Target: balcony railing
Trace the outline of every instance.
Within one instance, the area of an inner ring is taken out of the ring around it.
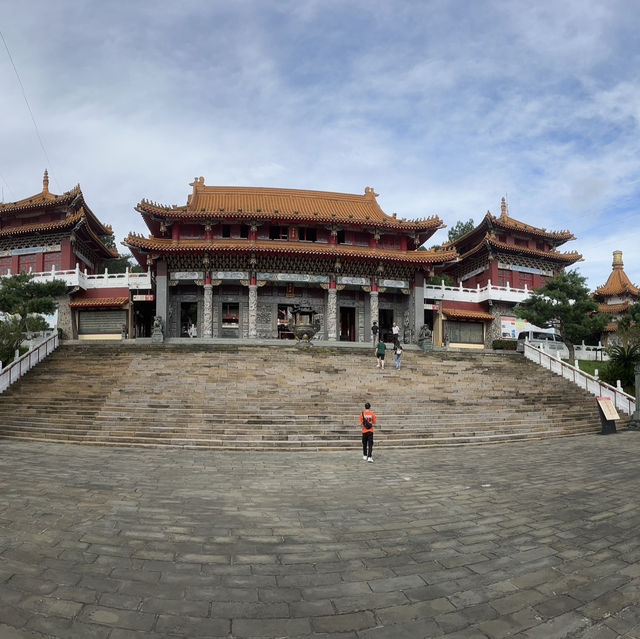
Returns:
[[[150,290],[152,286],[152,275],[150,271],[143,273],[131,273],[127,267],[126,273],[109,273],[107,269],[102,274],[88,274],[86,270],[82,271],[77,265],[74,270],[56,270],[54,266],[50,271],[32,273],[35,281],[46,282],[56,280],[63,280],[69,286],[76,286],[84,289],[113,288],[126,287],[130,290]],[[4,277],[10,276],[12,272],[8,272]]]
[[[425,285],[424,290],[424,298],[431,300],[442,300],[472,302],[479,303],[489,301],[501,301],[517,303],[522,302],[530,296],[532,290],[527,287],[520,289],[513,288],[509,286],[494,286],[489,279],[487,286],[481,288],[479,284],[474,288],[465,288],[461,284],[457,286],[433,285]]]

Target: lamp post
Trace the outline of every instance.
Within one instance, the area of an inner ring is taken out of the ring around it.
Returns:
[[[635,410],[631,417],[629,427],[635,430],[640,430],[640,363],[636,363],[634,368],[635,378],[635,391],[636,405]]]

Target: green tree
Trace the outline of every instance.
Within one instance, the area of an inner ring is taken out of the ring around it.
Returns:
[[[456,240],[475,228],[473,219],[470,218],[467,222],[459,221],[452,227],[448,230],[448,241],[452,242]]]
[[[628,389],[632,389],[635,378],[634,365],[640,362],[640,341],[629,341],[617,344],[607,347],[606,351],[609,357],[609,361],[605,365],[601,373],[601,378],[609,384],[616,385],[617,380],[620,380],[622,386]]]
[[[576,271],[561,272],[554,277],[547,280],[544,285],[534,290],[529,298],[514,308],[516,315],[538,326],[544,326],[550,323],[556,328],[569,351],[569,359],[573,362],[575,358],[574,345],[590,334],[602,331],[607,322],[607,316],[598,311],[598,304],[590,297],[585,277],[580,276]]]
[[[109,273],[125,273],[128,267],[130,272],[143,272],[143,269],[133,260],[133,256],[130,254],[119,254],[118,257],[105,260],[103,263],[103,267],[107,269]],[[113,235],[108,235],[101,238],[103,244],[109,248],[116,249],[116,245],[115,240]]]
[[[432,276],[424,283],[428,285],[439,286],[444,281],[444,286],[454,286],[454,280],[452,276],[446,273],[436,274]]]
[[[35,319],[29,316],[33,314],[51,314],[56,310],[57,304],[55,298],[66,293],[67,287],[66,283],[60,279],[49,282],[36,282],[31,274],[25,273],[20,273],[12,276],[3,278],[0,282],[0,312],[18,317],[20,328],[23,333],[33,329]]]
[[[631,305],[630,305],[627,311],[624,315],[618,322],[618,326],[624,330],[629,328],[633,325],[640,325],[640,302],[637,302]]]

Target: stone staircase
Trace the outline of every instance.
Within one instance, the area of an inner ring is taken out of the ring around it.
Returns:
[[[130,446],[177,447],[220,449],[327,449],[358,448],[361,434],[356,422],[365,401],[370,401],[379,421],[375,433],[375,447],[454,446],[599,433],[600,421],[594,397],[515,354],[405,351],[401,372],[388,361],[386,371],[377,370],[371,348],[351,349],[313,347],[301,350],[289,345],[251,346],[195,343],[156,345],[120,342],[107,344],[65,344],[0,397],[0,438]]]

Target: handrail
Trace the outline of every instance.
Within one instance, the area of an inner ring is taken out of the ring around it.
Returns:
[[[0,371],[0,393],[4,392],[11,385],[37,364],[44,359],[59,346],[59,335],[57,330],[52,335],[7,366]]]
[[[636,398],[612,386],[549,354],[525,341],[524,346],[524,354],[526,358],[567,379],[588,392],[598,397],[608,397],[612,399],[616,408],[629,415],[634,414],[636,403]]]

